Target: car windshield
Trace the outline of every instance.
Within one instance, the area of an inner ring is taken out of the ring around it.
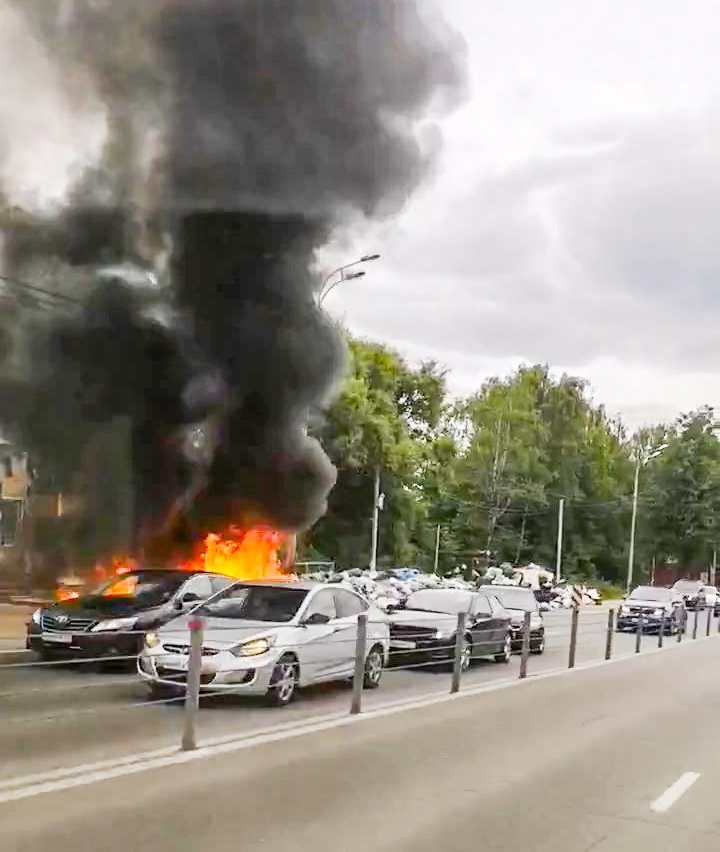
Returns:
[[[638,587],[632,591],[629,598],[633,600],[666,601],[671,599],[671,590],[657,587]]]
[[[188,575],[181,571],[155,572],[146,572],[140,571],[126,573],[112,578],[95,589],[91,594],[95,596],[106,597],[118,597],[139,599],[150,604],[161,603],[170,599],[180,586],[188,579]]]
[[[700,587],[698,581],[686,580],[681,580],[676,582],[673,588],[677,591],[684,594],[687,593],[694,593],[698,592]]]
[[[411,610],[446,613],[456,615],[461,612],[469,612],[471,603],[471,594],[466,592],[450,590],[446,591],[426,590],[421,590],[410,595],[404,609]]]
[[[492,592],[499,600],[503,607],[510,609],[518,609],[533,612],[538,610],[536,598],[531,590],[514,587],[493,587]]]
[[[277,586],[267,587],[252,585],[242,585],[233,587],[200,608],[202,612],[213,617],[270,622],[289,622],[297,613],[309,591],[292,587],[283,587]]]

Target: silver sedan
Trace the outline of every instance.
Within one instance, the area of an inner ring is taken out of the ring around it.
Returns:
[[[184,691],[190,652],[190,619],[199,616],[204,619],[201,678],[201,691],[208,693],[230,693],[267,696],[271,704],[282,705],[289,703],[298,688],[321,682],[351,678],[354,670],[359,614],[367,613],[368,621],[364,668],[365,688],[377,688],[389,653],[389,628],[385,614],[349,588],[339,585],[298,582],[244,582],[229,587],[189,614],[148,633],[138,661],[138,672],[156,696],[170,696]]]

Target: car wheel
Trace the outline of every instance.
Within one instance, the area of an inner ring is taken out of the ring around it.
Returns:
[[[538,655],[543,654],[545,649],[545,637],[543,632],[539,641],[533,646],[531,646],[531,653]]]
[[[383,649],[379,646],[374,646],[366,657],[364,670],[363,685],[364,689],[374,689],[379,686],[384,666],[384,654]]]
[[[294,697],[297,686],[297,664],[293,657],[283,656],[276,664],[270,679],[270,685],[266,696],[268,703],[274,706],[286,706]]]
[[[502,648],[502,651],[494,656],[495,662],[509,664],[511,660],[512,652],[512,642],[511,635],[508,633],[505,638]]]

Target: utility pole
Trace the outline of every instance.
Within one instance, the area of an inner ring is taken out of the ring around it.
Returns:
[[[557,538],[556,561],[556,583],[560,582],[561,576],[562,550],[563,536],[564,506],[565,502],[565,498],[560,498],[558,509],[558,529]]]
[[[380,465],[376,463],[374,477],[374,497],[372,527],[372,538],[370,564],[370,571],[372,576],[376,573],[377,560],[378,533],[379,517],[379,512],[382,507],[382,502],[380,492]]]
[[[710,576],[710,581],[709,585],[716,585],[716,579],[717,557],[717,549],[713,547],[713,553],[711,569]]]
[[[440,525],[438,523],[436,533],[436,540],[434,560],[434,566],[433,573],[438,574],[439,551],[440,537]]]
[[[633,574],[633,567],[635,543],[636,518],[637,514],[639,476],[640,464],[640,459],[638,456],[635,469],[633,498],[631,527],[630,547],[629,549],[626,588],[628,594],[631,590]]]

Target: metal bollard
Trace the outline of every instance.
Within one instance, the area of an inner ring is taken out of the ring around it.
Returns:
[[[615,613],[614,609],[610,609],[608,613],[608,620],[605,653],[605,660],[609,660],[611,659],[614,628],[614,617]]]
[[[641,649],[642,636],[643,624],[643,616],[640,612],[637,628],[636,635],[636,642],[635,653],[640,653]]]
[[[699,618],[699,611],[696,606],[694,613],[694,618],[692,638],[695,639],[697,638],[697,633]]]
[[[368,618],[367,613],[359,613],[357,625],[358,625],[355,649],[355,660],[351,707],[351,714],[360,714],[362,707],[362,696],[365,673],[365,664],[367,637],[367,626]]]
[[[665,630],[665,613],[663,612],[658,633],[658,648],[663,648],[663,642]]]
[[[682,612],[682,616],[677,635],[677,642],[681,644],[687,621],[687,613],[683,608]]]
[[[466,613],[460,612],[458,616],[454,657],[454,662],[452,674],[451,693],[456,693],[459,691],[461,678],[463,657],[463,650],[465,643],[465,635]]]
[[[571,631],[568,664],[568,668],[573,668],[575,665],[576,650],[579,614],[579,608],[577,604],[574,604],[572,612]]]
[[[713,610],[710,608],[707,608],[706,636],[710,636],[711,629],[712,615]]]
[[[190,651],[186,684],[185,707],[184,727],[181,746],[183,751],[196,749],[196,724],[199,707],[199,693],[202,662],[203,622],[202,618],[196,617],[190,620],[188,625],[190,630]]]
[[[530,611],[526,611],[524,617],[522,640],[522,645],[520,671],[519,677],[523,679],[527,677],[527,671],[530,652],[530,627],[531,615]]]

